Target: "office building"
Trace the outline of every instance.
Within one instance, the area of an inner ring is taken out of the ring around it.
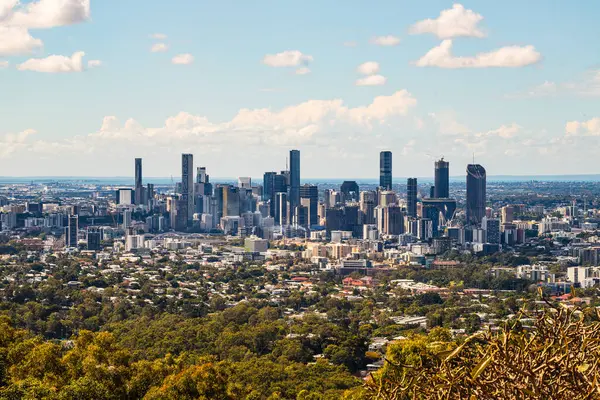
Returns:
[[[290,150],[290,168],[289,187],[290,185],[289,198],[290,210],[294,213],[296,207],[300,205],[300,151],[296,150]]]
[[[314,185],[305,184],[305,185],[300,186],[300,193],[301,205],[308,207],[308,218],[310,226],[318,225],[319,220],[317,215],[318,211],[318,187]]]
[[[182,212],[182,220],[185,220],[187,225],[191,223],[194,212],[194,183],[193,160],[193,154],[182,154],[182,172],[181,199],[185,206],[182,210],[177,210]]]
[[[381,234],[388,235],[398,235],[404,233],[404,215],[402,212],[401,208],[396,205],[384,206],[379,205],[375,209],[375,216],[377,229]]]
[[[206,172],[206,167],[198,167],[197,169],[196,182],[194,186],[194,192],[195,196],[212,196],[213,192],[212,185],[209,180],[209,176]]]
[[[385,190],[392,191],[392,153],[389,151],[382,151],[380,154],[380,182],[379,186]]]
[[[271,216],[275,217],[276,213],[277,206],[276,206],[278,194],[282,193],[286,194],[286,201],[287,203],[288,183],[288,178],[285,171],[279,174],[275,174],[273,177],[273,183],[271,201],[271,212],[272,212]],[[275,207],[272,206],[275,205]]]
[[[449,163],[442,158],[435,162],[435,167],[434,190],[434,198],[440,198],[442,199],[449,198]]]
[[[513,206],[503,206],[501,210],[501,214],[502,224],[511,223],[514,221],[514,216],[515,210]]]
[[[288,202],[287,193],[283,192],[279,192],[276,196],[275,203],[275,221],[276,225],[282,226],[286,226],[288,223]]]
[[[272,199],[274,191],[274,183],[276,172],[265,172],[263,176],[263,192],[262,197],[263,201],[267,201]]]
[[[126,208],[123,212],[122,216],[123,218],[122,227],[125,231],[126,230],[131,226],[132,222],[132,214],[131,210],[127,209]]]
[[[87,230],[87,250],[94,251],[100,251],[101,249],[101,237],[102,237],[100,228],[94,227],[88,227]]]
[[[68,220],[67,232],[66,237],[66,247],[71,248],[76,248],[78,243],[78,219],[79,219],[77,215],[69,215]]]
[[[239,177],[238,180],[238,187],[241,188],[248,189],[252,189],[252,184],[251,177]]]
[[[135,158],[135,188],[134,186],[135,194],[135,204],[140,205],[145,203],[144,198],[144,192],[142,172],[142,158]]]
[[[354,181],[344,181],[341,186],[340,190],[342,197],[342,202],[351,201],[355,202],[359,201],[359,193],[360,193],[358,184]]]
[[[379,205],[384,206],[392,205],[397,204],[397,200],[396,193],[392,191],[383,191],[379,193]]]
[[[134,190],[130,188],[119,188],[116,192],[116,204],[119,205],[131,205],[133,204],[135,200],[134,195]]]
[[[360,193],[360,201],[359,203],[363,218],[363,224],[375,224],[375,216],[374,211],[376,204],[376,192],[370,191],[364,191]]]
[[[302,205],[300,205],[296,207],[293,217],[293,224],[296,226],[304,227],[308,227],[309,225],[309,207]],[[301,199],[301,201],[305,201],[307,199]]]
[[[223,203],[222,216],[225,217],[240,216],[240,192],[239,188],[230,186],[223,187]]]
[[[470,164],[467,166],[466,189],[466,214],[467,224],[477,226],[479,226],[486,214],[486,171],[480,164]]]
[[[267,240],[256,237],[250,237],[245,239],[244,244],[245,249],[250,252],[260,252],[262,253],[267,251],[268,249],[269,241]]]
[[[155,193],[154,184],[152,184],[148,183],[147,186],[145,194],[145,202],[149,204],[149,205],[151,208],[154,200]]]
[[[498,219],[484,217],[482,220],[482,228],[485,232],[486,242],[492,244],[500,244],[501,240],[500,225],[500,220]]]
[[[407,183],[407,214],[409,217],[416,218],[417,216],[417,195],[418,191],[417,178],[408,178]]]

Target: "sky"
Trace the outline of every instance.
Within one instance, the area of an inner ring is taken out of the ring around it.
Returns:
[[[523,1],[367,1],[195,0],[0,0],[0,176],[133,176],[135,157],[143,157],[145,176],[180,176],[181,153],[193,153],[195,166],[206,166],[209,174],[216,177],[261,176],[264,171],[284,170],[289,149],[301,150],[302,178],[376,178],[379,173],[379,151],[393,151],[393,176],[432,176],[434,159],[443,157],[450,162],[451,176],[460,175],[473,160],[485,167],[490,175],[600,174],[597,152],[600,144],[600,35],[600,2],[593,0],[566,2],[533,0]]]

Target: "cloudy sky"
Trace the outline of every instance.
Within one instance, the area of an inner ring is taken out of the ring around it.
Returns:
[[[296,148],[302,151],[302,175],[306,178],[354,177],[377,178],[379,151],[394,151],[394,176],[430,176],[433,158],[443,156],[451,162],[451,175],[460,175],[473,156],[493,175],[600,173],[597,153],[600,143],[600,26],[597,22],[600,6],[596,0],[565,2],[531,0],[479,1],[379,1],[179,0],[0,0],[0,176],[132,176],[134,157],[143,157],[145,176],[179,175],[180,153],[188,152],[215,177],[261,176],[264,171],[284,169],[288,149]]]

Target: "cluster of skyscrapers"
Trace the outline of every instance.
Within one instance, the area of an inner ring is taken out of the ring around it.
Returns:
[[[429,240],[457,235],[456,228],[460,227],[462,236],[468,240],[481,229],[491,224],[486,219],[486,171],[480,164],[467,165],[467,191],[464,221],[454,221],[458,203],[450,196],[450,163],[442,158],[435,162],[433,186],[420,191],[417,178],[407,178],[405,196],[394,190],[392,152],[381,151],[379,163],[379,185],[374,189],[361,191],[356,181],[344,181],[338,190],[329,188],[320,191],[317,185],[301,184],[301,151],[291,149],[285,171],[266,171],[260,184],[253,183],[250,177],[239,177],[237,184],[212,184],[204,166],[194,170],[193,154],[181,154],[181,179],[172,193],[155,194],[153,185],[143,186],[142,159],[135,159],[135,187],[117,190],[117,203],[121,205],[142,205],[148,213],[147,222],[150,231],[163,231],[168,229],[209,232],[215,230],[234,235],[256,235],[270,239],[277,235],[303,237],[328,238],[341,236],[369,240],[378,240],[383,237],[398,237],[402,240]],[[131,223],[131,210],[125,208],[123,216],[123,225],[126,229]]]

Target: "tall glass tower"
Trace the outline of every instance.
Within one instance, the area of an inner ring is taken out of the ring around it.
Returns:
[[[410,217],[417,218],[417,178],[408,178],[407,183],[407,215]]]
[[[142,180],[143,182],[142,171],[142,158],[135,158],[135,204],[139,205],[144,202],[143,195],[144,190]]]
[[[435,162],[435,179],[434,194],[434,198],[449,198],[449,163],[442,158],[438,161]]]
[[[184,204],[184,210],[179,210],[185,212],[185,219],[189,225],[193,217],[194,211],[194,185],[193,154],[182,154],[182,188],[181,192],[182,196],[181,199]]]
[[[293,214],[295,211],[296,207],[300,205],[300,150],[290,150],[290,187],[289,196],[290,212]]]
[[[379,186],[386,190],[392,190],[392,152],[388,151],[382,151],[380,154],[380,182]]]
[[[467,166],[466,189],[466,213],[467,223],[471,225],[480,225],[486,214],[486,170],[480,164],[470,164]]]

